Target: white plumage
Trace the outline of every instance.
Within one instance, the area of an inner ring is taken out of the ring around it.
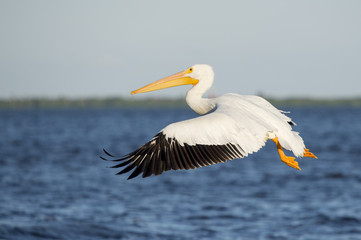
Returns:
[[[209,65],[197,64],[186,70],[155,82],[137,90],[131,93],[148,92],[164,88],[187,84],[193,84],[192,88],[187,92],[186,100],[188,104],[195,112],[206,115],[191,119],[170,124],[163,129],[150,141],[132,153],[113,161],[122,161],[116,167],[128,166],[118,173],[121,174],[136,168],[129,178],[135,177],[141,173],[146,177],[153,174],[157,175],[171,169],[190,169],[225,161],[236,158],[240,158],[257,151],[264,146],[268,139],[272,139],[276,144],[282,161],[292,167],[300,169],[294,158],[285,156],[282,147],[293,152],[296,157],[317,157],[306,149],[303,140],[297,132],[292,131],[293,121],[281,111],[276,108],[263,98],[256,96],[232,94],[228,94],[215,98],[210,99],[201,97],[213,85],[214,74],[212,69]],[[207,113],[214,109],[215,111]]]
[[[213,112],[196,118],[170,124],[161,131],[169,138],[175,138],[182,146],[185,142],[190,145],[202,144],[207,145],[221,145],[229,143],[241,145],[246,154],[255,152],[265,145],[265,143],[268,139],[272,139],[277,136],[282,146],[288,150],[292,151],[294,155],[299,157],[303,156],[305,147],[302,139],[297,132],[292,131],[290,124],[291,119],[262,98],[257,96],[243,96],[235,94],[227,94],[212,100],[217,109]]]

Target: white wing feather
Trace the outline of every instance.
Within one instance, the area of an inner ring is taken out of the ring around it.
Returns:
[[[196,118],[170,124],[161,131],[169,138],[174,138],[182,145],[185,143],[192,145],[200,144],[205,145],[222,145],[230,143],[240,145],[246,155],[255,152],[265,145],[266,140],[277,136],[281,145],[286,149],[292,151],[294,155],[299,157],[303,156],[305,146],[302,139],[297,132],[292,131],[290,124],[291,119],[273,106],[263,98],[255,96],[248,96],[233,94],[228,94],[214,99],[217,109],[213,112]]]

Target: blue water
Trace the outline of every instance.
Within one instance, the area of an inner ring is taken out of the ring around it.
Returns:
[[[316,239],[320,240],[361,239],[361,108],[292,108],[290,115],[298,125],[294,128],[300,132],[307,145],[319,159],[304,158],[299,161],[302,172],[291,168],[280,162],[274,142],[270,141],[262,150],[248,157],[194,170],[168,171],[159,176],[127,181],[125,176],[116,176],[117,169],[107,168],[112,165],[98,158],[103,147],[115,154],[127,154],[147,141],[158,131],[171,122],[197,116],[188,109],[94,109],[72,110],[0,110],[0,239],[182,239]]]

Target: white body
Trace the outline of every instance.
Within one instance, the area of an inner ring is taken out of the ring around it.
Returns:
[[[189,145],[203,144],[206,145],[223,145],[229,143],[241,146],[244,151],[246,156],[249,154],[257,151],[264,146],[266,141],[277,136],[281,145],[286,149],[292,151],[296,157],[303,157],[305,146],[303,141],[297,132],[292,131],[292,128],[289,123],[292,120],[261,97],[235,94],[227,94],[220,97],[208,100],[217,109],[213,112],[196,118],[175,123],[169,125],[161,131],[169,138],[175,138],[181,145],[185,143]]]

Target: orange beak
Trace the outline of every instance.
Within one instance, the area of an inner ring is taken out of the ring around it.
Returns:
[[[186,85],[190,84],[195,85],[199,82],[195,79],[187,76],[184,76],[188,73],[186,69],[185,71],[180,72],[167,77],[154,82],[136,90],[132,91],[131,94],[143,93],[162,89],[167,88],[183,85]]]

